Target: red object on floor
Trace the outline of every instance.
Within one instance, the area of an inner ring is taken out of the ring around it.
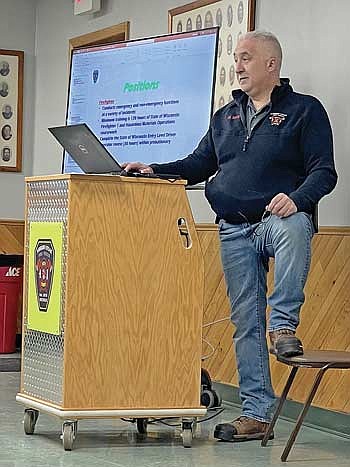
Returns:
[[[11,353],[15,352],[16,348],[17,317],[19,302],[22,291],[22,274],[23,268],[20,266],[1,266],[0,269],[0,353]]]

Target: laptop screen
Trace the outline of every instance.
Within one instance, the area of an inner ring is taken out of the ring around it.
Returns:
[[[48,128],[50,132],[70,155],[82,172],[89,174],[117,174],[127,176],[164,179],[172,182],[182,178],[176,174],[159,174],[131,172],[126,173],[118,162],[108,151],[86,124],[79,124],[74,125]]]
[[[82,171],[88,174],[95,173],[95,174],[114,173],[122,172],[122,168],[115,158],[111,155],[86,124],[78,124],[76,125],[65,126],[50,128],[48,129],[63,147],[65,151],[69,153],[71,157]]]

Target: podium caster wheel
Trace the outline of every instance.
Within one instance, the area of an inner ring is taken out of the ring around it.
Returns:
[[[216,407],[220,407],[222,403],[222,399],[219,393],[218,393],[213,389],[206,389],[202,391],[201,396],[201,404],[207,407],[208,409]]]
[[[137,426],[138,433],[143,435],[147,434],[147,427],[148,419],[146,418],[137,418],[136,422]]]
[[[203,405],[208,408],[209,408],[213,407],[215,402],[213,393],[211,390],[205,389],[207,390],[202,391],[201,396],[201,405]]]
[[[193,434],[194,420],[187,420],[186,419],[182,421],[182,431],[183,447],[188,448],[190,448],[192,445]]]
[[[76,429],[74,425],[75,422],[64,422],[62,428],[62,434],[61,439],[62,437],[63,446],[65,451],[71,451],[73,447],[73,445],[75,438]]]
[[[32,409],[26,409],[24,415],[24,430],[25,434],[29,435],[33,434],[35,430],[35,426],[39,415],[39,411]]]
[[[187,448],[191,448],[192,446],[192,430],[190,429],[184,429],[182,432],[183,447]]]

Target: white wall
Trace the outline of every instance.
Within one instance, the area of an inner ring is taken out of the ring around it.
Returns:
[[[339,0],[332,2],[325,0],[257,0],[256,26],[273,31],[280,38],[284,51],[283,76],[290,76],[295,90],[318,96],[327,108],[334,129],[336,160],[339,177],[338,185],[334,193],[322,201],[320,207],[320,225],[350,225],[349,192],[347,178],[350,174],[347,152],[350,145],[349,136],[350,130],[348,110],[350,99],[346,81],[350,73],[350,62],[347,57],[350,41],[346,30],[350,13],[350,0]],[[47,130],[47,126],[64,124],[68,73],[68,40],[72,37],[130,20],[132,38],[167,32],[167,10],[187,2],[184,0],[104,0],[102,12],[93,16],[73,17],[73,0],[37,0],[36,55],[37,59],[36,74],[35,129],[33,174],[44,174],[60,172],[62,152]],[[188,193],[197,222],[213,221],[213,215],[200,191]],[[27,0],[3,0],[9,10],[12,3],[33,4]],[[15,200],[19,206],[22,202],[22,192],[17,186]],[[20,35],[25,33],[25,25],[18,24],[23,30]]]
[[[350,225],[350,156],[350,92],[349,87],[350,65],[349,55],[350,41],[349,29],[350,1],[346,0],[257,0],[257,21],[256,28],[263,28],[271,30],[279,37],[284,49],[284,57],[283,76],[291,77],[291,83],[296,91],[312,94],[319,98],[326,108],[332,123],[334,134],[335,158],[339,178],[337,186],[333,193],[320,202],[320,225]]]
[[[24,111],[23,118],[23,161],[21,173],[4,172],[0,172],[0,218],[9,219],[23,219],[24,215],[24,176],[32,174],[33,158],[34,120],[35,82],[35,59],[34,55],[35,45],[35,31],[36,27],[35,8],[36,0],[0,0],[0,48],[4,49],[21,50],[25,51],[24,60],[24,102],[23,107]]]

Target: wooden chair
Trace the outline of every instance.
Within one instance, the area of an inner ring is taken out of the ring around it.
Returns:
[[[342,351],[314,350],[307,350],[302,356],[290,357],[277,357],[277,360],[292,367],[290,374],[283,390],[277,407],[272,420],[261,443],[262,446],[266,446],[272,431],[274,427],[295,377],[299,368],[319,368],[313,384],[292,432],[281,456],[281,460],[285,462],[294,443],[297,435],[322,379],[326,371],[330,369],[350,369],[350,352]]]

